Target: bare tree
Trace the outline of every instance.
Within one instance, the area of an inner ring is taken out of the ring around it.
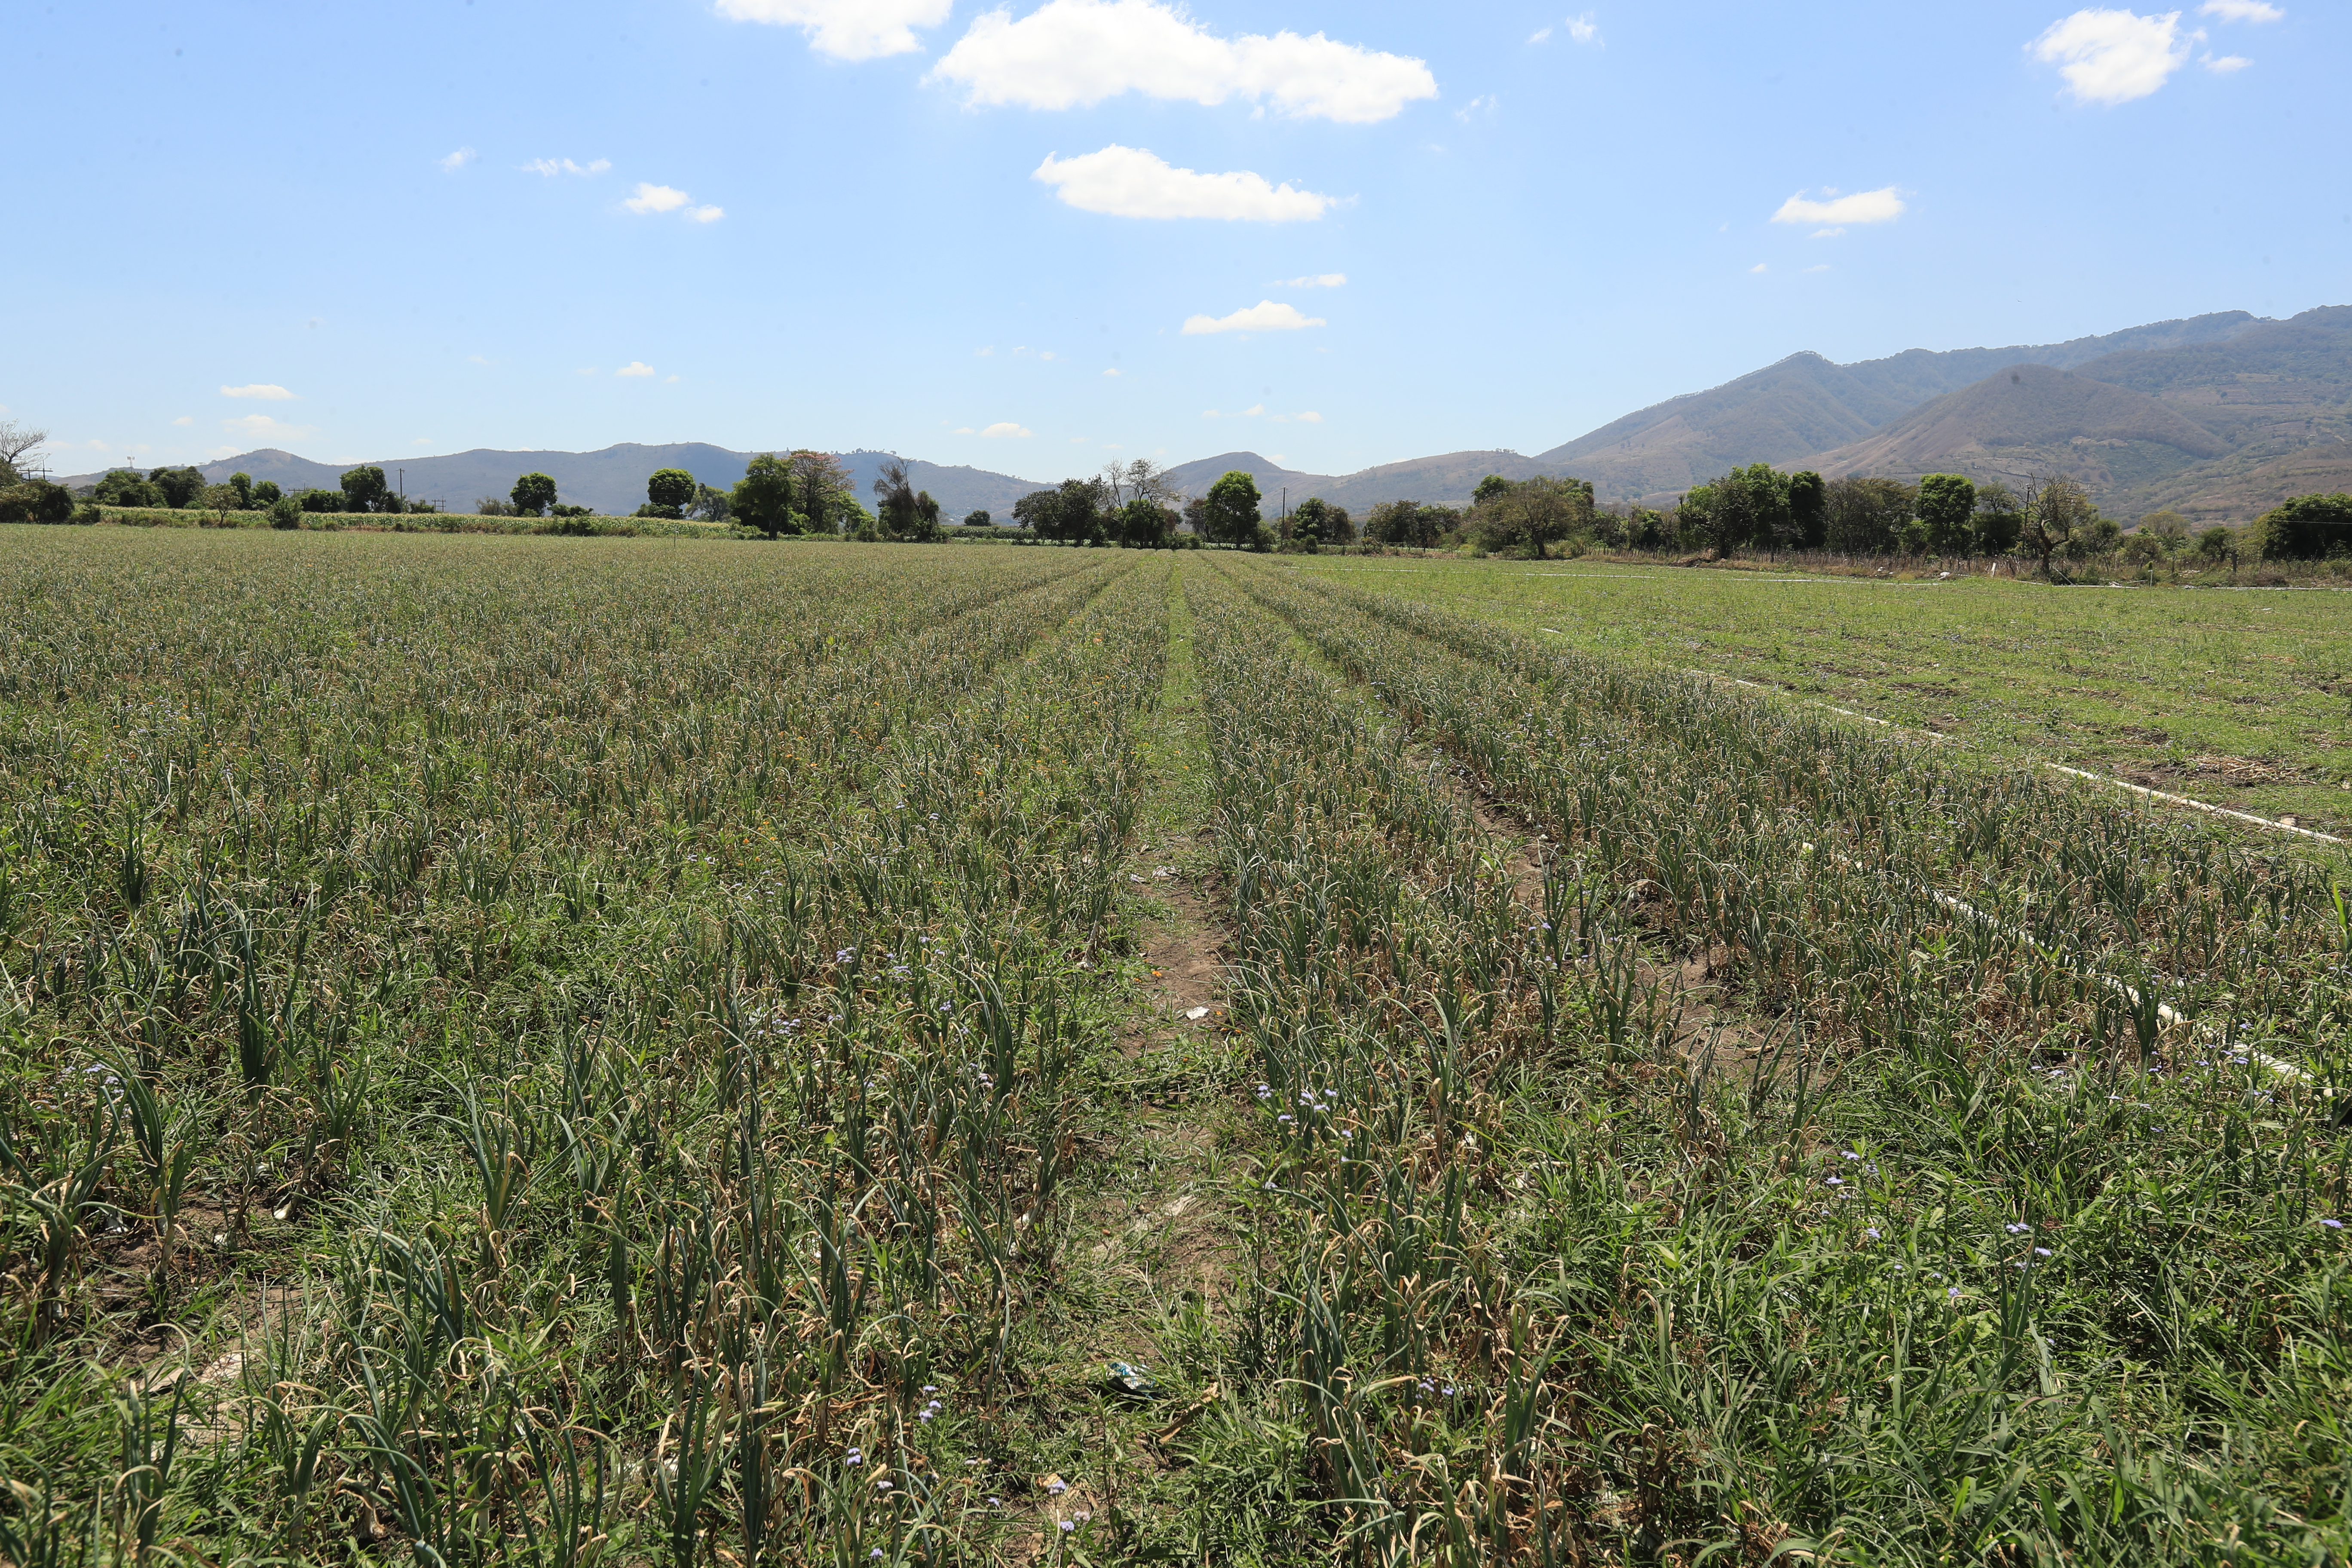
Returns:
[[[1129,499],[1144,499],[1167,503],[1181,503],[1184,498],[1181,489],[1170,478],[1170,469],[1147,458],[1139,457],[1126,464],[1123,479]]]
[[[19,476],[38,455],[38,450],[47,440],[47,432],[20,426],[13,420],[0,420],[0,468],[11,476]]]

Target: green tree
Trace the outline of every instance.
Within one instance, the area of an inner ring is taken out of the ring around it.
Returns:
[[[294,497],[281,495],[271,500],[266,510],[270,527],[277,530],[295,530],[300,527],[303,509]]]
[[[253,482],[248,475],[241,471],[232,474],[226,482],[234,492],[236,507],[239,510],[251,510],[254,504],[254,494]]]
[[[694,499],[686,510],[688,517],[714,523],[726,521],[730,514],[730,500],[727,491],[698,482]]]
[[[2258,519],[2262,552],[2265,559],[2321,559],[2352,552],[2352,496],[2339,492],[2294,497]]]
[[[2210,565],[2220,565],[2226,562],[2234,565],[2236,553],[2231,531],[2224,526],[2213,526],[2199,533],[2196,542],[2196,552],[2200,559]]]
[[[1451,509],[1411,500],[1383,502],[1373,507],[1365,519],[1364,536],[1369,542],[1411,548],[1427,548],[1459,521],[1459,514]]]
[[[898,542],[936,542],[940,536],[940,508],[929,492],[917,489],[903,461],[894,458],[882,465],[872,486],[877,500],[877,521],[884,536]]]
[[[664,468],[654,471],[647,480],[646,490],[650,515],[673,520],[683,519],[687,507],[694,502],[697,492],[697,482],[692,473],[677,468]]]
[[[987,528],[992,526],[992,519],[991,514],[986,509],[977,509],[966,515],[962,521],[962,526],[969,528]]]
[[[282,496],[281,487],[275,481],[266,479],[254,484],[251,493],[251,504],[256,508],[266,510]]]
[[[1592,488],[1589,481],[1543,475],[1516,482],[1496,479],[1482,480],[1465,526],[1484,550],[1522,552],[1540,560],[1551,543],[1591,531],[1593,513]]]
[[[1125,503],[1116,514],[1116,531],[1120,543],[1129,548],[1161,548],[1172,535],[1177,519],[1175,513],[1160,500],[1145,496],[1137,496]]]
[[[510,491],[509,500],[518,516],[543,516],[558,499],[558,485],[551,477],[534,470],[519,477]]]
[[[1203,517],[1210,541],[1238,546],[1253,544],[1259,526],[1262,500],[1253,476],[1244,470],[1228,470],[1211,486],[1205,500]]]
[[[1930,551],[1943,554],[1957,554],[1967,551],[1972,542],[1977,499],[1975,483],[1962,475],[1929,474],[1919,479],[1915,510],[1925,530],[1925,542]]]
[[[340,489],[331,490],[319,488],[310,488],[302,491],[295,498],[303,512],[317,514],[331,514],[342,511],[347,499]]]
[[[2022,501],[2003,481],[1992,480],[1978,488],[1973,525],[1973,547],[1976,554],[1986,557],[2004,555],[2016,548],[2022,527]]]
[[[1817,471],[1802,470],[1788,476],[1787,500],[1791,545],[1800,550],[1820,550],[1824,543],[1826,530],[1825,482]]]
[[[1825,545],[1830,550],[1848,554],[1876,555],[1889,554],[1902,544],[1904,526],[1912,519],[1914,500],[1911,488],[1897,480],[1883,477],[1849,476],[1830,481],[1825,488]]]
[[[807,448],[793,449],[786,459],[792,479],[795,509],[802,514],[803,531],[819,534],[844,534],[871,521],[857,502],[851,476],[832,455]]]
[[[797,531],[793,505],[794,489],[791,460],[770,453],[752,458],[742,479],[734,485],[729,498],[729,513],[733,520],[756,529],[771,539]]]
[[[39,479],[29,479],[0,489],[0,521],[51,524],[70,521],[76,508],[72,493],[67,487]]]
[[[1017,500],[1013,511],[1016,521],[1028,527],[1037,538],[1074,544],[1098,542],[1108,535],[1103,509],[1105,488],[1098,479],[1067,479],[1053,489],[1029,492]]]
[[[374,512],[391,510],[387,504],[393,494],[382,467],[369,465],[350,468],[341,476],[340,486],[346,499],[345,510],[354,512]]]
[[[173,510],[183,510],[200,498],[205,484],[202,472],[192,467],[157,468],[147,478],[162,492],[165,505]]]
[[[119,468],[110,470],[102,476],[93,489],[92,499],[101,504],[123,508],[151,508],[166,506],[167,502],[162,488],[134,469]]]

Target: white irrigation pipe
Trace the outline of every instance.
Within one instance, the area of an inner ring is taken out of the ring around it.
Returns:
[[[2034,765],[2064,774],[2127,792],[2147,799],[2178,805],[2339,847],[2352,846],[2351,840],[2286,822],[2267,818],[2047,761],[2033,759]],[[1945,742],[1953,739],[1940,733],[1897,725],[1889,721],[1813,700],[1795,698],[1807,705],[1923,740]],[[1794,698],[1787,689],[1696,668],[1686,668],[1684,672],[1706,679]],[[1537,629],[1558,637],[1570,635],[1546,626]]]

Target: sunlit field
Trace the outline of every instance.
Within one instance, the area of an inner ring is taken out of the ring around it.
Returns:
[[[1908,746],[1671,665],[1768,678],[1763,639],[1867,603],[1849,697],[1895,690],[1895,660],[1971,649],[1967,721],[2021,748],[2070,677],[1948,590],[1726,585],[1706,595],[1843,595],[1745,612],[1465,565],[1400,577],[1227,552],[526,537],[0,529],[0,1174],[6,1275],[0,1555],[11,1563],[2321,1563],[2351,1553],[2352,1282],[2346,1261],[2352,912],[2333,853],[2060,781],[1987,748]],[[2093,622],[2139,703],[2240,757],[2291,725],[2179,678],[2196,647],[2233,681],[2326,652],[2320,595],[2146,620],[2154,594],[2074,601],[2004,585],[2081,664]],[[1664,657],[1627,629],[1671,624],[1702,647]]]

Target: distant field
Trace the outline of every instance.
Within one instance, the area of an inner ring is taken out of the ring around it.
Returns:
[[[2063,587],[2013,581],[1898,584],[1603,563],[1289,557],[1302,574],[1402,595],[1523,629],[1547,628],[1579,648],[1763,682],[1895,721],[2088,768],[2261,815],[2295,814],[2305,825],[2341,830],[2352,821],[2352,594],[2309,592]]]

